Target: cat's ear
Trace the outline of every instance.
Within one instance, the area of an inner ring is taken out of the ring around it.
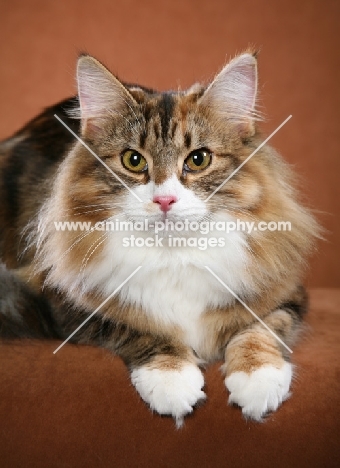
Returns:
[[[78,59],[77,70],[78,95],[80,107],[80,113],[82,133],[88,131],[93,132],[97,132],[101,130],[110,117],[121,113],[128,108],[133,108],[136,104],[134,99],[129,92],[120,81],[107,70],[99,61],[88,55],[83,55]]]
[[[203,105],[211,106],[221,117],[233,122],[236,124],[241,134],[246,135],[251,135],[255,130],[254,126],[255,120],[258,120],[258,115],[255,108],[257,93],[257,62],[255,54],[245,53],[231,60],[215,78],[207,88],[200,100]]]

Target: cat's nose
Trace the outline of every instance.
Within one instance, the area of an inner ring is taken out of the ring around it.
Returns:
[[[173,196],[174,195],[170,195],[168,196],[154,196],[153,201],[154,203],[158,203],[160,205],[160,209],[164,212],[166,212],[170,210],[172,204],[177,202],[177,197]]]

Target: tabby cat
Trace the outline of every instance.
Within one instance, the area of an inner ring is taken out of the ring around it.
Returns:
[[[0,272],[0,333],[4,338],[25,337],[46,337],[65,340],[81,325],[69,342],[102,346],[122,358],[130,370],[132,383],[151,409],[174,418],[179,426],[199,401],[205,399],[202,366],[221,359],[230,402],[240,406],[245,416],[259,421],[288,397],[292,374],[289,349],[295,338],[307,306],[306,294],[301,282],[307,257],[313,246],[318,227],[313,217],[299,202],[290,170],[277,153],[266,144],[237,171],[264,139],[258,129],[256,52],[247,51],[229,62],[208,86],[197,84],[185,91],[158,92],[141,86],[123,83],[93,57],[81,54],[77,67],[78,96],[48,108],[0,146],[0,253],[2,261]],[[234,229],[229,232],[218,229],[218,223],[275,222],[289,220],[292,229],[283,231]],[[155,243],[155,227],[161,222],[177,226],[185,242],[173,246],[170,241],[180,233],[164,228]],[[93,229],[110,220],[130,222],[137,246],[130,232],[118,229]],[[56,222],[89,222],[89,230],[58,229]],[[205,222],[214,227],[205,236],[193,226]],[[207,248],[200,248],[199,237],[211,240]],[[136,225],[146,221],[148,228],[137,230]],[[182,229],[185,220],[190,228]]]

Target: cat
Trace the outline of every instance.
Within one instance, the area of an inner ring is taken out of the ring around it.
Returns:
[[[1,283],[0,300],[0,335],[4,338],[22,337],[67,339],[80,326],[69,342],[101,346],[121,357],[129,368],[133,385],[152,410],[173,417],[179,427],[196,405],[206,399],[202,367],[216,360],[224,360],[223,371],[230,402],[241,407],[245,417],[260,421],[288,398],[293,372],[289,351],[296,338],[308,301],[302,281],[307,259],[318,235],[318,224],[310,212],[299,202],[294,175],[279,155],[267,143],[240,168],[263,140],[259,127],[260,114],[257,110],[257,53],[247,50],[230,61],[208,85],[196,84],[185,91],[161,92],[121,81],[96,59],[86,54],[80,55],[77,65],[78,96],[48,108],[0,146],[0,226]],[[218,224],[274,222],[289,220],[292,230],[218,230]],[[106,230],[92,228],[111,220],[134,223],[132,232],[141,246],[132,245],[130,233],[117,229]],[[56,222],[90,222],[89,230],[56,229]],[[163,229],[166,223],[180,227],[183,244],[169,245],[179,230]],[[197,228],[202,223],[211,223],[212,230],[204,237]],[[148,229],[138,231],[135,226],[146,221]],[[157,245],[149,244],[159,226]],[[201,237],[210,242],[209,246],[197,243]],[[183,230],[184,222],[190,223],[190,230]]]

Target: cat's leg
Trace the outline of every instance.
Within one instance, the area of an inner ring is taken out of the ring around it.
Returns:
[[[225,383],[230,393],[229,402],[239,405],[242,409],[244,416],[260,421],[267,412],[276,410],[283,401],[288,398],[290,385],[292,377],[292,365],[283,356],[275,340],[269,332],[264,329],[260,325],[256,325],[234,337],[226,349],[226,363],[225,367],[226,375]]]
[[[182,345],[173,343],[162,337],[140,334],[133,331],[125,344],[121,338],[115,351],[123,358],[130,368],[132,383],[144,401],[149,404],[151,409],[163,415],[171,415],[176,421],[178,427],[182,425],[184,416],[192,412],[195,405],[201,400],[205,399],[205,395],[202,389],[204,385],[204,379],[202,373],[197,365],[197,361],[190,350]]]
[[[171,415],[176,421],[177,428],[182,425],[184,416],[192,412],[198,402],[205,399],[203,374],[197,365],[198,361],[191,350],[174,339],[151,333],[143,333],[123,323],[97,317],[93,317],[80,331],[76,336],[76,342],[100,345],[122,358],[130,370],[131,381],[143,400],[149,405],[152,410],[164,415]]]
[[[293,366],[289,361],[289,353],[262,324],[257,323],[237,334],[231,339],[226,348],[224,369],[226,374],[225,383],[230,393],[229,402],[240,406],[245,417],[260,421],[270,411],[275,411],[285,399],[289,397],[289,390],[293,373]],[[287,345],[291,345],[298,329],[302,311],[305,311],[305,302],[298,304],[292,302],[284,305],[267,316],[264,321],[272,331],[284,341]]]

